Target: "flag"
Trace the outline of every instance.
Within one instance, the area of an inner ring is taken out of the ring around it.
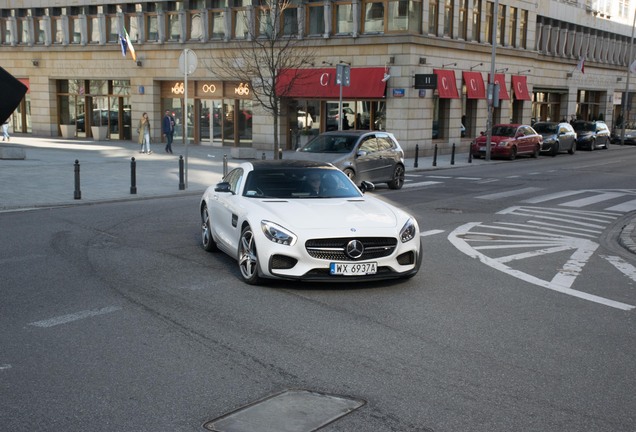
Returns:
[[[126,40],[120,31],[119,36],[120,43],[122,54],[122,56],[125,57],[127,52],[127,44]]]
[[[122,56],[126,56],[127,51],[129,51],[134,61],[136,61],[136,53],[129,36],[124,26],[123,31],[123,36],[120,32],[119,38],[120,36],[120,43],[122,51]]]
[[[129,36],[124,26],[124,32],[127,45],[129,51],[134,61],[136,61],[136,53]]]
[[[630,64],[629,71],[632,73],[636,73],[636,60],[635,60]]]
[[[578,65],[577,63],[576,69],[583,74],[584,74],[584,64],[585,60],[584,57],[581,57],[579,60]]]

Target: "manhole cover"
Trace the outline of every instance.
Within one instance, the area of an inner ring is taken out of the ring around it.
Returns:
[[[204,428],[211,431],[218,432],[312,432],[330,423],[364,405],[365,401],[336,395],[332,395],[304,390],[288,390],[281,393],[265,398],[204,424]]]

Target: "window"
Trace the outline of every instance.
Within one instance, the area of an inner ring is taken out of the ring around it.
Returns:
[[[519,14],[519,35],[520,33],[519,42],[519,48],[527,49],[527,31],[528,15],[528,11],[522,10]]]
[[[306,31],[309,36],[316,36],[325,34],[324,7],[324,2],[321,0],[310,0],[306,5]]]
[[[438,0],[429,0],[429,18],[428,22],[429,24],[428,29],[428,33],[432,35],[437,35],[438,21]]]
[[[202,15],[200,11],[190,11],[189,16],[190,16],[189,20],[189,40],[203,40],[203,20]]]
[[[248,23],[247,10],[242,8],[233,8],[232,11],[233,35],[233,38],[238,39],[247,39],[249,32]]]
[[[158,17],[156,13],[151,13],[146,16],[146,41],[151,42],[159,42],[158,23]]]
[[[422,5],[421,0],[390,0],[387,2],[388,6],[388,13],[386,14],[387,26],[387,32],[402,32],[407,31],[410,33],[421,34],[421,11]]]
[[[509,7],[509,17],[507,33],[507,45],[511,47],[516,47],[516,41],[517,19],[517,8],[513,7]]]
[[[618,13],[619,17],[624,18],[628,18],[628,12],[630,0],[618,0]]]
[[[497,39],[497,45],[505,45],[505,18],[506,6],[499,4],[498,10],[497,25],[497,32],[498,30]]]
[[[454,14],[454,0],[445,0],[444,11],[444,23],[443,36],[448,37],[453,37],[453,28],[454,22],[453,18]]]
[[[384,33],[385,29],[385,5],[384,1],[372,1],[368,0],[364,2],[364,24],[363,31],[366,33]]]
[[[210,10],[210,35],[212,39],[221,39],[225,37],[226,30],[225,25],[225,10],[221,9],[215,10]]]
[[[336,34],[351,34],[353,31],[353,8],[351,2],[338,2],[334,4],[334,13],[335,21],[334,30]]]
[[[482,0],[474,0],[472,18],[473,23],[472,30],[472,41],[481,41],[481,10]]]
[[[87,16],[88,32],[88,42],[93,44],[100,43],[100,33],[99,18],[96,16]]]
[[[468,0],[460,0],[459,17],[458,39],[467,40],[468,36],[468,26],[467,28],[468,22]]]
[[[494,16],[494,3],[489,1],[486,6],[486,26],[485,33],[486,41],[483,42],[491,43],[493,42],[494,22],[493,24]]]
[[[167,40],[172,42],[179,41],[181,36],[179,14],[178,12],[167,12],[166,15],[166,30]]]
[[[291,3],[282,11],[282,22],[283,34],[288,36],[293,35],[298,35],[299,31],[298,26],[298,7]]]

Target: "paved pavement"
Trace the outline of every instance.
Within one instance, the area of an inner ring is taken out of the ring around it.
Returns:
[[[0,159],[0,212],[19,211],[44,207],[87,204],[97,202],[142,199],[190,194],[199,195],[210,185],[219,181],[226,165],[230,169],[243,161],[231,157],[231,148],[189,144],[187,148],[181,143],[173,143],[173,155],[165,154],[164,144],[152,144],[153,154],[140,154],[138,144],[126,141],[102,141],[25,136],[12,136],[11,143],[0,142],[0,146],[9,145],[24,149],[26,153],[26,160]],[[467,153],[457,153],[453,159],[451,154],[439,154],[436,160],[431,156],[406,159],[406,172],[418,170],[439,170],[488,163],[481,159],[469,160]],[[618,240],[625,248],[636,254],[636,217],[623,228]],[[273,151],[257,151],[257,158],[273,159]],[[136,193],[132,193],[132,159],[135,163]],[[283,152],[283,159],[292,159],[294,151]],[[79,167],[79,189],[75,183],[75,169]],[[180,176],[180,156],[183,161],[183,176]]]

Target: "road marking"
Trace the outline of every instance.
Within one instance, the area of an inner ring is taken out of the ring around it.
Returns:
[[[586,239],[570,238],[569,242],[561,241],[560,246],[570,246],[566,249],[575,249],[575,251],[560,271],[549,281],[542,279],[512,268],[504,263],[513,260],[522,259],[522,254],[517,254],[506,257],[492,258],[487,256],[471,246],[468,242],[479,240],[480,236],[485,238],[481,241],[487,241],[490,233],[471,232],[472,228],[481,227],[481,222],[473,222],[462,225],[450,233],[447,238],[457,249],[470,257],[475,258],[492,268],[529,283],[548,289],[585,300],[618,309],[628,311],[634,309],[636,306],[616,301],[595,295],[576,290],[571,288],[572,283],[596,248],[598,244]],[[552,242],[552,248],[546,249],[555,251],[559,244],[558,242]],[[533,247],[540,246],[534,242]],[[491,237],[489,241],[497,241]],[[513,243],[509,247],[516,247]]]
[[[449,176],[442,176],[430,175],[425,177],[429,178],[446,179],[450,179],[453,177]]]
[[[123,308],[115,306],[111,306],[100,309],[80,311],[76,313],[65,315],[44,320],[29,323],[29,325],[33,326],[46,328],[68,323],[82,319],[97,316],[114,312],[118,311]]]
[[[628,263],[621,258],[616,256],[609,256],[601,255],[601,257],[605,259],[617,268],[621,272],[628,277],[634,281],[636,281],[636,267]]]
[[[422,237],[434,235],[445,232],[443,231],[445,230],[430,230],[422,232],[420,234],[421,238]]]
[[[564,191],[562,192],[554,193],[528,199],[521,201],[522,203],[526,203],[535,204],[540,203],[551,200],[579,194],[583,193],[585,191]]]
[[[2,370],[6,370],[11,368],[12,366],[9,364],[0,364],[0,371]]]
[[[484,195],[476,197],[477,199],[493,200],[515,196],[538,191],[543,189],[542,188],[532,187],[517,189],[504,192],[497,193]]]
[[[608,192],[597,194],[593,196],[559,204],[560,206],[569,207],[584,207],[590,205],[624,196],[623,193]]]
[[[458,181],[459,180],[477,181],[482,180],[481,178],[469,177],[457,177]]]
[[[636,200],[631,200],[624,203],[616,205],[612,207],[605,209],[609,211],[628,212],[636,210]]]
[[[411,188],[416,187],[429,186],[439,184],[443,182],[431,181],[424,181],[426,182],[409,183],[405,183],[403,186],[403,188]]]

